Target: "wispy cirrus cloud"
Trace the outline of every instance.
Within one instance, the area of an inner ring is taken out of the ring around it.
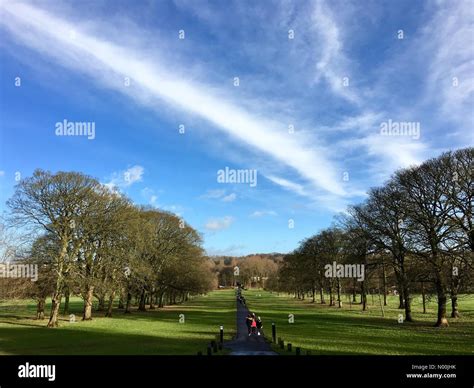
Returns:
[[[278,187],[330,208],[360,195],[363,190],[386,179],[395,169],[417,163],[444,148],[472,141],[467,130],[471,121],[473,85],[472,52],[468,43],[472,35],[472,9],[467,2],[437,2],[424,5],[421,28],[404,42],[395,41],[395,31],[383,31],[381,47],[374,47],[374,61],[360,71],[357,50],[352,50],[356,37],[349,19],[359,20],[372,11],[373,5],[318,0],[304,3],[278,2],[268,11],[257,5],[232,3],[230,19],[225,19],[226,11],[214,4],[176,0],[178,10],[192,14],[215,34],[214,38],[228,48],[225,36],[235,33],[244,38],[254,33],[256,44],[247,43],[253,39],[238,39],[240,49],[226,52],[233,60],[240,55],[258,70],[253,75],[250,71],[242,77],[242,87],[237,91],[221,84],[222,78],[230,80],[238,66],[219,62],[219,58],[200,57],[197,49],[171,59],[169,50],[160,48],[162,35],[151,54],[145,49],[148,35],[135,25],[118,40],[112,26],[92,17],[86,24],[67,12],[61,14],[24,3],[2,3],[2,25],[16,43],[20,43],[63,66],[86,75],[101,87],[120,92],[138,103],[159,111],[163,106],[203,120],[208,124],[205,129],[243,150],[241,159],[247,159],[250,154],[274,169],[258,169]],[[380,137],[379,123],[390,118],[396,120],[416,120],[422,122],[422,138],[418,140],[400,137]],[[449,131],[461,134],[457,143],[442,142],[446,138],[431,117],[457,123]],[[416,103],[404,98],[404,90],[415,89],[406,73],[414,74],[423,86],[417,93]],[[238,197],[233,193],[221,193],[213,199],[232,203]],[[286,36],[288,28],[295,28],[295,39],[289,42]],[[391,18],[392,10],[386,15],[380,7],[376,12],[379,18]],[[388,80],[396,73],[403,82],[395,85]],[[193,46],[201,48],[206,44],[193,36]],[[347,169],[352,179],[345,183],[340,177]],[[132,87],[123,87],[123,77],[130,77]],[[287,133],[290,122],[299,130],[293,134]],[[259,21],[265,21],[264,28],[253,30]],[[343,77],[349,77],[350,87],[343,86]],[[453,77],[457,77],[460,85],[452,87]],[[376,31],[368,30],[369,34],[378,35],[381,25]],[[334,102],[340,105],[335,110],[329,105]],[[206,71],[193,73],[195,67]],[[171,47],[168,41],[163,47]]]
[[[4,13],[3,24],[14,37],[31,48],[51,57],[62,65],[89,75],[97,82],[108,88],[113,88],[134,98],[138,101],[155,107],[157,99],[175,108],[200,117],[213,124],[214,128],[222,131],[236,141],[257,152],[261,152],[297,173],[299,177],[311,185],[323,191],[338,195],[345,195],[345,191],[337,176],[337,168],[320,145],[314,144],[308,145],[304,138],[286,135],[282,129],[287,127],[287,122],[280,122],[274,119],[274,112],[255,112],[240,105],[233,96],[218,89],[214,85],[183,78],[183,74],[171,72],[165,62],[145,57],[144,53],[133,47],[122,45],[110,37],[100,37],[87,31],[100,30],[100,25],[89,22],[86,28],[77,23],[69,22],[64,18],[36,7],[20,3],[2,3]],[[137,88],[124,88],[122,80],[128,76]],[[324,168],[314,169],[315,164]],[[70,31],[74,31],[73,38]]]
[[[303,196],[307,196],[309,195],[302,185],[280,177],[269,175],[268,174],[267,178],[274,183],[282,187],[287,190],[291,191],[299,195]]]

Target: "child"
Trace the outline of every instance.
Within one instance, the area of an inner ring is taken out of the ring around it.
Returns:
[[[257,327],[257,323],[255,319],[253,318],[252,317],[251,328],[251,333],[254,334],[256,333]]]
[[[263,326],[263,324],[260,317],[258,317],[256,321],[257,334],[260,336],[261,334],[261,330]]]
[[[246,325],[248,330],[248,334],[250,337],[251,333],[251,328],[253,320],[252,316],[249,313],[246,318]]]

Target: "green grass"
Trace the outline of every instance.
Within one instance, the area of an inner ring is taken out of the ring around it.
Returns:
[[[9,301],[0,303],[0,355],[19,355],[177,355],[196,354],[200,349],[205,354],[206,346],[219,332],[219,325],[225,325],[225,339],[230,339],[235,332],[235,290],[220,290],[195,298],[184,304],[143,312],[134,311],[130,314],[125,314],[120,310],[116,310],[112,318],[103,318],[103,312],[94,312],[93,320],[84,322],[80,320],[82,308],[82,299],[72,298],[70,312],[77,316],[77,323],[70,323],[68,316],[61,316],[60,327],[55,329],[49,329],[45,327],[47,320],[39,321],[34,319],[36,308],[34,301]],[[185,314],[185,324],[178,323],[179,314]]]
[[[460,310],[462,317],[458,319],[448,319],[451,325],[447,328],[432,327],[436,321],[436,304],[434,299],[429,303],[427,314],[422,314],[421,297],[416,297],[413,302],[413,316],[416,322],[399,324],[397,320],[398,316],[403,310],[398,309],[398,297],[389,297],[388,304],[385,308],[385,318],[382,318],[378,297],[374,296],[374,305],[369,295],[369,311],[363,312],[359,304],[350,305],[345,295],[343,309],[295,299],[286,295],[255,290],[245,291],[249,309],[262,317],[267,337],[271,337],[271,323],[275,322],[277,329],[277,337],[281,337],[286,343],[292,343],[293,347],[301,347],[303,351],[310,350],[313,355],[321,354],[330,355],[443,355],[474,354],[474,295],[460,297]],[[288,314],[294,314],[295,321],[292,325],[288,321]],[[274,350],[284,354],[292,354],[278,348],[274,345]]]
[[[102,312],[94,312],[94,320],[81,322],[82,300],[74,297],[71,302],[71,312],[77,316],[77,323],[70,323],[68,316],[61,316],[60,327],[56,329],[45,328],[47,320],[39,321],[34,319],[36,306],[33,301],[9,301],[0,303],[0,355],[176,355],[195,354],[200,350],[204,352],[208,343],[216,337],[220,324],[224,325],[226,340],[235,334],[235,290],[221,290],[197,297],[184,304],[143,312],[134,311],[129,315],[115,309],[113,318],[104,318]],[[271,335],[271,323],[275,321],[277,328],[277,337],[282,337],[286,343],[290,342],[313,354],[340,355],[440,355],[474,354],[474,295],[460,297],[461,319],[450,319],[450,327],[441,329],[433,327],[436,317],[436,300],[429,302],[427,314],[422,314],[421,297],[415,297],[413,304],[413,314],[416,322],[399,324],[396,319],[402,311],[398,309],[398,297],[389,297],[383,319],[377,297],[368,299],[370,311],[362,312],[359,304],[349,305],[345,296],[343,309],[295,299],[286,295],[257,290],[244,291],[250,309],[262,317],[267,335]],[[185,315],[185,324],[178,323],[179,313]],[[288,323],[288,314],[294,314],[295,324]]]

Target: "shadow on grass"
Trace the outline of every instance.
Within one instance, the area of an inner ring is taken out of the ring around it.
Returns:
[[[196,354],[198,350],[205,351],[206,341],[202,338],[172,338],[156,335],[121,333],[113,333],[88,329],[87,331],[71,329],[64,330],[56,329],[49,329],[38,327],[0,327],[0,343],[1,353],[13,355],[175,355]],[[201,331],[200,335],[212,334]]]

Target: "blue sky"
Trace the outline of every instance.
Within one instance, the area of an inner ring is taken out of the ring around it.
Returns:
[[[0,211],[6,210],[5,202],[13,193],[16,176],[29,176],[36,167],[53,171],[82,171],[128,194],[135,202],[174,211],[202,233],[207,253],[236,255],[257,252],[286,252],[294,249],[299,241],[330,225],[333,217],[352,203],[363,201],[367,188],[382,184],[396,169],[418,163],[445,150],[473,146],[474,38],[474,1],[258,1],[139,1],[0,2]],[[218,183],[217,172],[223,168],[257,170],[258,184],[253,188],[247,183]],[[95,123],[95,139],[84,136],[56,136],[55,125],[61,121]],[[390,121],[420,132],[381,134],[381,126]]]

